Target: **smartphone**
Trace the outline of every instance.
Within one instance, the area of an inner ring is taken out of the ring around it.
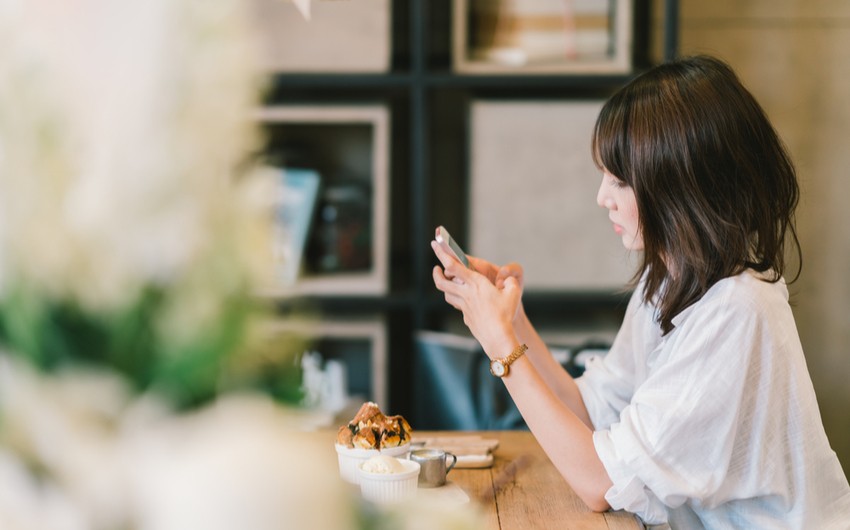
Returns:
[[[465,252],[461,248],[451,236],[447,230],[442,226],[438,226],[436,230],[435,239],[440,244],[459,261],[469,268],[470,264]]]

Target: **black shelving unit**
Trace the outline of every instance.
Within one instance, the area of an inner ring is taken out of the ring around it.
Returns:
[[[649,0],[635,0],[634,9],[633,70],[630,74],[602,75],[465,75],[452,72],[451,44],[452,0],[392,0],[391,71],[380,74],[284,74],[276,76],[266,99],[269,105],[379,103],[389,106],[391,117],[389,294],[382,296],[315,296],[279,302],[281,314],[308,308],[340,318],[365,312],[384,315],[388,328],[390,412],[411,415],[413,410],[414,333],[421,329],[441,329],[455,314],[433,287],[430,269],[436,262],[429,245],[436,224],[449,225],[462,242],[467,239],[468,221],[466,214],[469,185],[468,107],[473,98],[494,98],[527,100],[587,97],[603,98],[650,65],[651,16]],[[622,314],[627,294],[611,292],[529,292],[523,301],[530,316],[555,314],[567,317],[595,313]],[[678,0],[665,0],[663,7],[663,58],[675,57],[678,44]],[[454,192],[449,195],[435,193],[446,188]]]

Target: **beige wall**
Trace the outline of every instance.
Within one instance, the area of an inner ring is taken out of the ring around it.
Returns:
[[[680,50],[682,54],[709,53],[722,57],[731,64],[765,109],[788,146],[797,165],[803,193],[798,219],[804,264],[802,278],[791,286],[793,307],[828,436],[843,465],[845,473],[850,473],[850,109],[850,2],[843,0],[681,0]]]

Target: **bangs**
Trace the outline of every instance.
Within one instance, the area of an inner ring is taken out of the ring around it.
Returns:
[[[601,110],[595,125],[592,141],[592,156],[595,164],[601,170],[606,170],[621,180],[631,185],[633,184],[632,173],[632,165],[629,154],[632,152],[627,111],[628,106],[623,101],[623,94],[618,93],[608,100]]]

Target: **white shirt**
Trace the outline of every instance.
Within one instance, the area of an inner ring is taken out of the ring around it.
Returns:
[[[643,303],[643,285],[633,294],[622,326],[607,356],[591,360],[577,383],[595,430],[593,438],[596,450],[614,485],[605,495],[611,507],[636,513],[648,524],[668,524],[674,528],[795,528],[804,529],[850,528],[850,487],[825,434],[784,284],[761,281],[757,273],[750,271],[719,281],[697,302],[673,318],[674,330],[662,338],[655,307]]]

